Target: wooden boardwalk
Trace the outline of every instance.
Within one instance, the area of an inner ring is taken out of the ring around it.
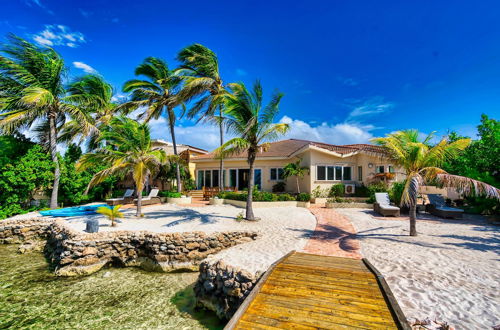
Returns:
[[[272,265],[258,283],[227,325],[225,329],[274,329],[278,328],[299,329],[410,329],[405,318],[381,274],[365,260],[325,256],[292,252]]]

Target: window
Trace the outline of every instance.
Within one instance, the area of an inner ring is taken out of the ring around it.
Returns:
[[[343,177],[342,175],[343,180],[348,181],[352,180],[352,175],[351,171],[352,173],[351,167],[343,167]]]
[[[316,180],[321,181],[339,181],[344,180],[348,181],[352,180],[352,167],[348,166],[330,166],[318,165],[317,168]]]
[[[362,166],[358,166],[358,181],[362,181]]]
[[[393,166],[391,165],[389,165],[388,168],[389,173],[395,173],[395,170]]]
[[[229,187],[237,187],[237,169],[230,169],[229,172]]]
[[[273,181],[284,180],[284,172],[283,168],[271,168],[270,171],[270,180]]]
[[[326,166],[317,166],[317,180],[326,180]]]
[[[257,188],[259,191],[261,188],[261,169],[254,169],[254,184]]]
[[[385,173],[385,169],[384,165],[380,165],[376,166],[376,172],[377,174],[384,173]]]

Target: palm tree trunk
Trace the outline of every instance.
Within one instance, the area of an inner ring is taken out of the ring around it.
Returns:
[[[221,148],[224,143],[224,129],[222,111],[222,106],[219,106],[219,117],[220,121],[219,125],[220,133],[220,144]],[[219,188],[223,190],[224,186],[224,181],[223,173],[224,167],[223,160],[222,156],[220,160],[219,173]]]
[[[296,175],[297,190],[300,195],[299,177],[297,176]]]
[[[416,223],[416,202],[417,204],[416,197],[415,198],[410,207],[409,213],[410,225],[410,236],[417,236]]]
[[[139,189],[141,190],[138,190],[137,204],[136,217],[141,217],[142,211],[142,195],[143,189]]]
[[[253,199],[254,177],[254,163],[256,155],[256,151],[252,150],[249,150],[249,156],[248,160],[249,166],[249,172],[248,193],[246,207],[246,220],[251,220],[251,221],[255,220],[252,204],[253,203]]]
[[[49,146],[51,157],[55,167],[54,172],[54,176],[53,187],[51,195],[50,204],[50,208],[53,209],[57,208],[58,196],[58,192],[60,177],[60,166],[59,161],[57,155],[57,135],[56,124],[55,120],[56,114],[55,112],[50,112],[48,117],[49,121]]]
[[[169,123],[171,135],[173,146],[174,151],[174,155],[178,156],[176,141],[174,129],[174,125],[173,118],[169,118]],[[182,185],[180,173],[180,166],[178,161],[176,164],[176,174],[177,188],[177,192],[182,192]],[[173,117],[173,109],[168,108],[168,111],[169,117]]]

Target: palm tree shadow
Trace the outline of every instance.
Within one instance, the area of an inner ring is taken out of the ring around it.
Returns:
[[[435,235],[436,237],[449,238],[463,241],[458,243],[447,242],[442,244],[483,252],[491,251],[499,255],[500,255],[500,239],[498,233],[493,233],[493,237],[480,237],[457,235],[452,234],[446,235]]]
[[[172,217],[181,217],[182,219],[169,222],[163,225],[163,227],[172,227],[186,223],[197,221],[204,225],[219,223],[222,219],[230,219],[234,220],[236,218],[217,214],[210,214],[202,213],[196,210],[185,208],[187,209],[170,210],[156,211],[147,213],[147,219],[156,219]]]

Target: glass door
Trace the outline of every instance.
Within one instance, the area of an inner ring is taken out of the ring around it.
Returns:
[[[254,169],[254,182],[255,188],[256,186],[258,190],[261,190],[262,172],[262,170],[260,169]]]

